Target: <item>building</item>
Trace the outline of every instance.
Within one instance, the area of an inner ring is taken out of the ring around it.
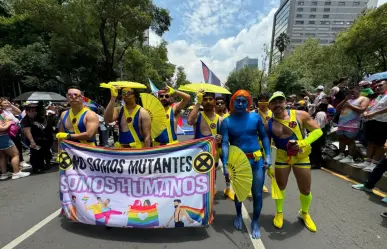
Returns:
[[[258,59],[254,59],[247,57],[244,58],[236,63],[236,69],[237,71],[244,68],[245,67],[254,68],[258,68]]]
[[[348,28],[359,15],[367,8],[376,8],[378,0],[281,0],[280,6],[274,16],[272,36],[271,47],[272,55],[270,59],[270,69],[273,64],[277,64],[280,59],[280,53],[275,46],[275,40],[283,32],[287,33],[290,39],[290,43],[284,52],[284,57],[310,37],[320,40],[320,44],[324,45],[328,45],[334,41],[336,34]]]

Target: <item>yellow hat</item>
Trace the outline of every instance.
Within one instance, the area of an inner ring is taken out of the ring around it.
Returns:
[[[297,104],[301,105],[305,105],[305,101],[303,100],[301,100],[297,102],[299,103]]]
[[[274,99],[280,97],[284,98],[285,100],[286,98],[283,92],[279,91],[276,91],[276,93],[275,91],[271,97],[270,96],[269,103]]]

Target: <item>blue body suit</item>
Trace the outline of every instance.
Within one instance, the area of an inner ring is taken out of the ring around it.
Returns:
[[[222,143],[222,158],[225,173],[228,175],[226,167],[228,159],[229,144],[236,146],[246,153],[253,153],[261,149],[259,143],[258,137],[261,139],[266,155],[270,155],[270,143],[261,118],[257,113],[250,113],[246,111],[247,105],[247,100],[245,106],[241,108],[242,111],[232,113],[230,116],[223,120],[221,127]],[[254,161],[254,158],[249,158],[250,163],[252,168],[253,176],[252,190],[254,211],[253,215],[252,226],[253,238],[259,238],[260,236],[258,221],[262,207],[262,189],[265,177],[265,169],[263,166],[262,156],[258,161]],[[234,199],[237,215],[233,225],[238,229],[241,229],[242,225],[241,210],[242,203],[238,201],[236,194]],[[238,97],[233,103],[236,110],[235,102],[240,98],[247,99],[244,97]]]

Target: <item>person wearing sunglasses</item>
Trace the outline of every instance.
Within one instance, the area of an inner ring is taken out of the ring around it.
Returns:
[[[124,102],[124,106],[120,107],[115,107],[116,99],[118,95],[118,88],[111,86],[111,98],[104,114],[104,120],[108,123],[117,122],[119,130],[118,143],[115,143],[116,147],[133,148],[142,148],[151,146],[151,118],[148,112],[137,103],[137,94],[132,88],[122,88],[122,98]]]
[[[158,93],[158,98],[164,107],[166,114],[166,118],[165,120],[167,127],[159,136],[155,138],[154,143],[155,146],[159,146],[173,144],[178,143],[176,132],[177,124],[177,120],[180,114],[181,110],[186,107],[190,100],[190,95],[186,93],[176,90],[168,86],[167,88],[161,89]],[[182,100],[176,103],[172,103],[172,96],[174,94]]]
[[[214,99],[216,100],[215,113],[221,117],[224,118],[225,118],[230,115],[229,114],[227,111],[226,104],[225,106],[225,101],[223,96],[218,96]]]
[[[59,131],[55,137],[59,140],[69,140],[92,146],[96,146],[96,141],[95,137],[98,130],[99,120],[97,114],[88,108],[84,106],[84,97],[82,92],[76,87],[70,87],[66,95],[68,102],[70,106],[70,109],[62,113],[60,119]]]

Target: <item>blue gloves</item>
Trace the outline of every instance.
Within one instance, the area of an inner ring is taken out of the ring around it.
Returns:
[[[264,162],[264,166],[265,168],[269,168],[272,164],[271,157],[271,155],[267,155]]]

